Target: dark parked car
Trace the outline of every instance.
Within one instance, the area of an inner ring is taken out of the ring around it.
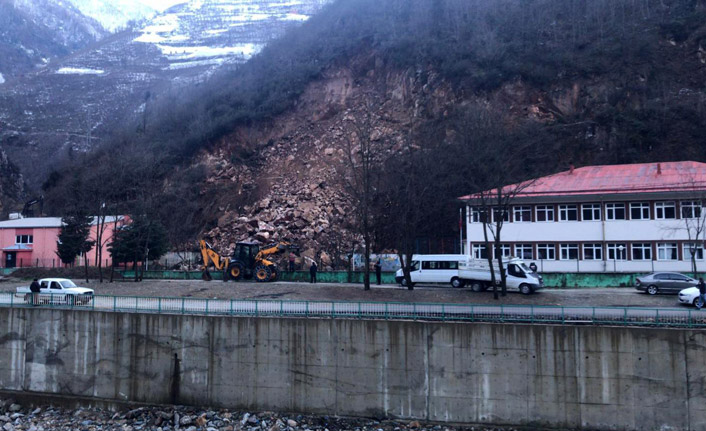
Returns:
[[[654,295],[660,293],[677,293],[684,289],[698,285],[698,281],[692,278],[679,273],[669,272],[657,272],[636,278],[636,290],[644,291],[651,295]]]

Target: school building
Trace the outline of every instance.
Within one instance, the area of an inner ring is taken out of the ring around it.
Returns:
[[[704,256],[705,213],[703,207],[706,196],[706,164],[692,161],[618,165],[588,166],[569,170],[516,185],[505,186],[506,191],[517,191],[507,211],[491,210],[488,216],[491,221],[500,216],[505,217],[501,233],[502,253],[507,256],[513,255],[537,264],[540,272],[637,272],[668,271],[691,272],[691,256],[696,255],[697,270],[706,271]],[[485,216],[479,205],[478,194],[460,197],[466,204],[466,248],[474,258],[485,258],[489,251],[485,249],[482,220]]]

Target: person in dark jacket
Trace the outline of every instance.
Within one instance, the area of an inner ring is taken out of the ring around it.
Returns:
[[[702,309],[703,306],[706,305],[706,284],[703,279],[704,278],[699,278],[698,288],[699,290],[699,301],[696,302],[697,308]]]
[[[309,270],[310,270],[310,283],[316,283],[317,265],[315,261],[312,261],[312,263]]]
[[[377,286],[381,284],[381,260],[379,257],[374,265],[377,282]]]
[[[40,285],[36,277],[30,285],[31,297],[31,302],[33,306],[38,306],[39,304],[39,299]]]

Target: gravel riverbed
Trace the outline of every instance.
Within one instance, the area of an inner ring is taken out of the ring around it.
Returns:
[[[52,406],[26,407],[10,399],[0,399],[0,430],[5,431],[43,431],[66,430],[93,431],[169,431],[173,430],[190,431],[407,431],[514,431],[514,427],[480,426],[454,426],[416,421],[383,420],[290,414],[281,414],[273,412],[244,412],[224,410],[206,410],[180,406],[165,406],[143,407],[115,411],[93,408],[66,409]]]

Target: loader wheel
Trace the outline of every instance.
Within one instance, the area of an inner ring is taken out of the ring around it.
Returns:
[[[255,269],[255,278],[257,282],[266,282],[270,281],[272,274],[270,268],[264,265],[258,265]]]
[[[232,263],[228,268],[228,278],[237,281],[241,280],[243,276],[243,268],[242,264],[238,263]]]

